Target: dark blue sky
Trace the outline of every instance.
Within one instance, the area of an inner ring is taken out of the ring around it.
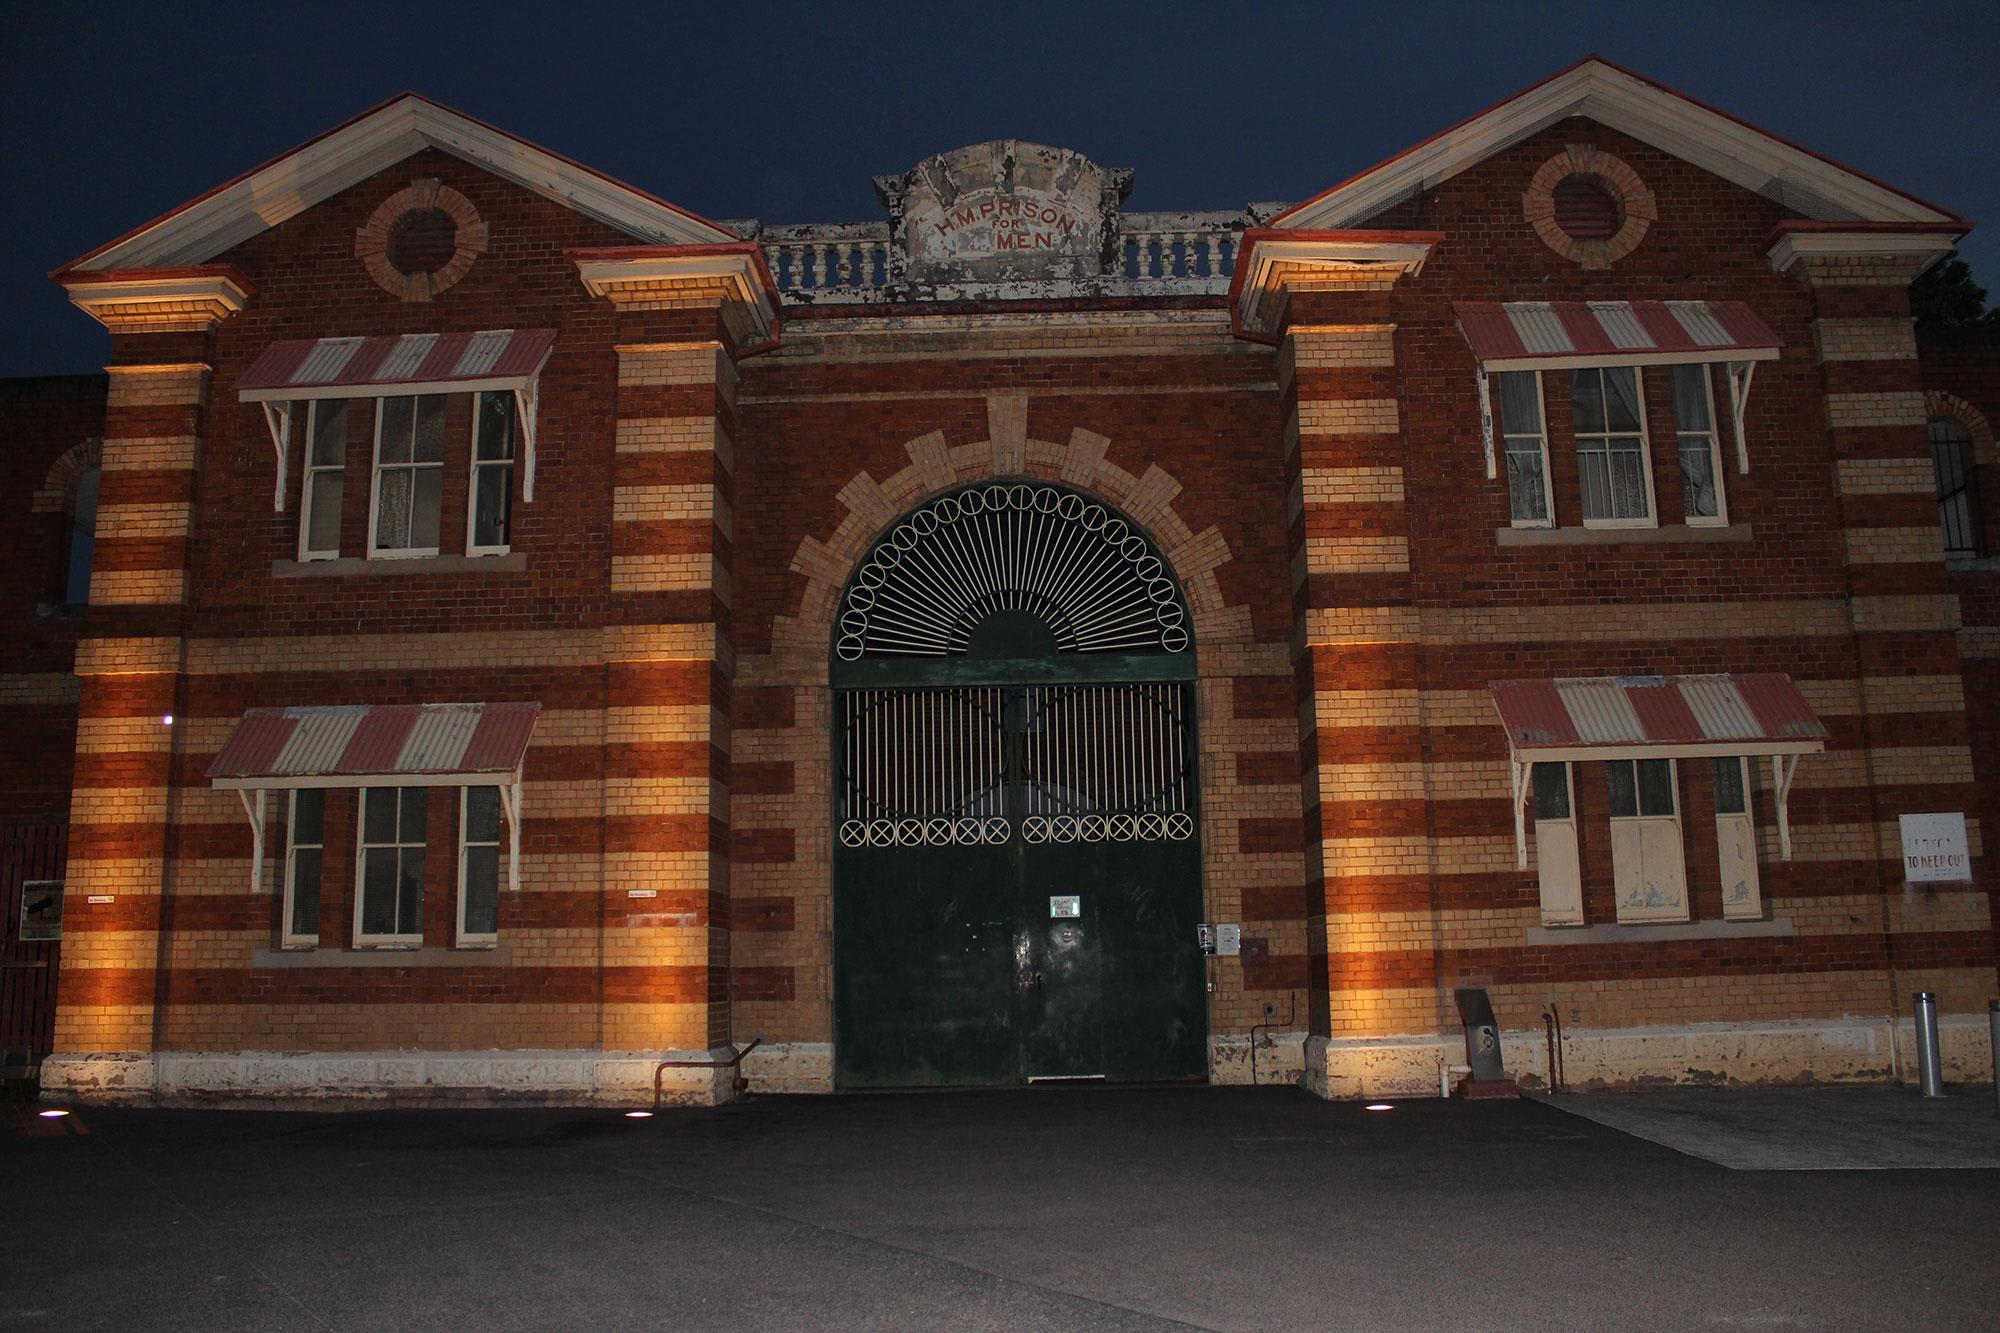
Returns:
[[[1313,193],[1593,51],[1988,225],[1964,247],[1977,275],[2000,290],[2000,6],[1989,4],[1517,4],[997,3],[539,5],[479,4],[29,4],[0,0],[0,134],[8,168],[0,208],[0,376],[95,370],[108,339],[43,277],[48,270],[401,90],[410,87],[714,218],[757,216],[770,223],[878,218],[869,180],[946,148],[1003,136],[1059,144],[1136,173],[1132,209],[1225,208]]]

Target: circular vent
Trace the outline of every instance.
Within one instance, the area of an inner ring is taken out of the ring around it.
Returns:
[[[1566,235],[1580,241],[1606,241],[1618,233],[1623,224],[1623,210],[1617,197],[1597,179],[1583,175],[1570,175],[1559,182],[1552,191],[1556,225]]]
[[[458,225],[454,218],[440,207],[413,209],[398,220],[391,231],[387,247],[387,258],[396,269],[406,274],[436,273],[450,263],[456,253]]]

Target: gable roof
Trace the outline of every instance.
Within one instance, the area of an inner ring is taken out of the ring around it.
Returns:
[[[1274,218],[1268,226],[1288,228],[1339,228],[1356,226],[1570,116],[1582,115],[1673,155],[1815,220],[1913,223],[1963,223],[1957,215],[1758,128],[1593,54],[1491,108],[1411,147]]]
[[[428,147],[441,150],[650,244],[696,244],[738,239],[734,233],[691,212],[413,92],[403,93],[64,265],[53,277],[79,272],[203,264],[235,246]]]

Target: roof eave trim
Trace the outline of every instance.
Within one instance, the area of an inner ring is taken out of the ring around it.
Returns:
[[[1479,363],[1483,372],[1577,369],[1599,367],[1677,365],[1773,361],[1781,357],[1781,349],[1777,347],[1738,347],[1695,348],[1669,351],[1582,353],[1563,353],[1541,356],[1529,355],[1486,359]]]
[[[1650,742],[1621,744],[1526,746],[1509,743],[1515,762],[1581,762],[1635,759],[1686,759],[1743,756],[1797,755],[1824,752],[1826,740],[1816,738],[1789,740],[1707,740],[1699,742]]]
[[[522,776],[519,768],[512,769],[423,773],[395,772],[360,774],[264,775],[243,777],[217,777],[210,780],[211,788],[225,790],[273,790],[352,789],[373,786],[461,787],[502,785],[518,782]]]

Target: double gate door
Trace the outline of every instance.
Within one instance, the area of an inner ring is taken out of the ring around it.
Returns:
[[[834,925],[836,1080],[848,1087],[979,1085],[1049,1080],[1135,1081],[1201,1078],[1206,1070],[1206,977],[1197,935],[1201,906],[1190,685],[1123,683],[844,690],[837,696]]]

